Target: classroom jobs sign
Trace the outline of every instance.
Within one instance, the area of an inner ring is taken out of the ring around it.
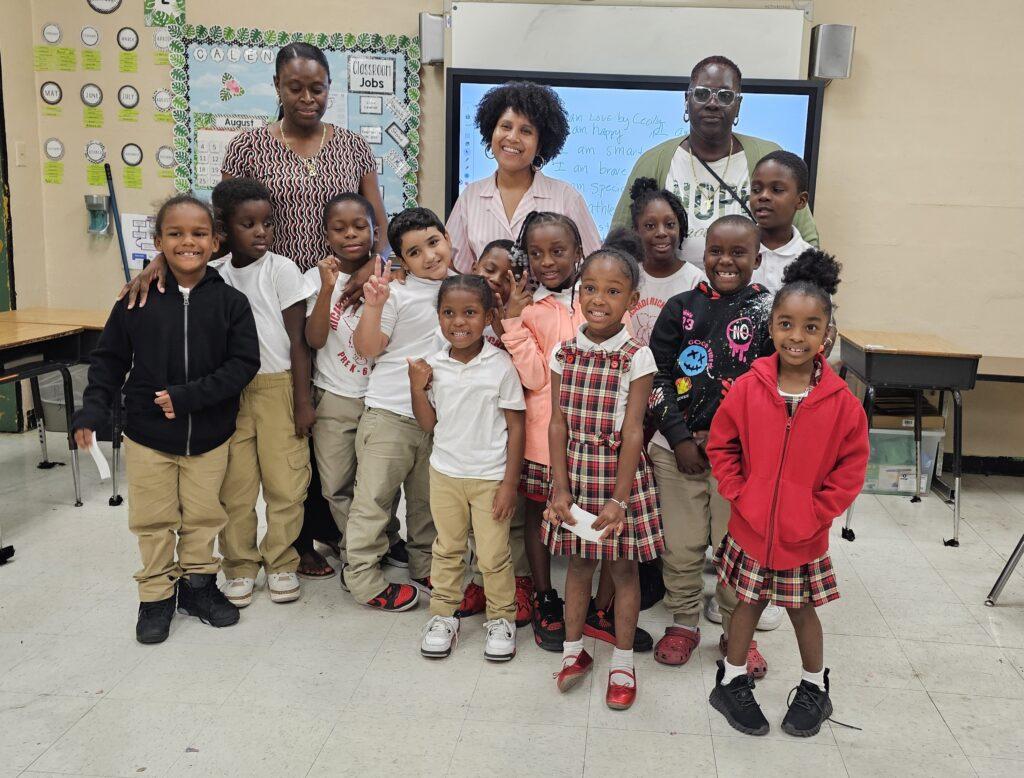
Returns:
[[[349,67],[349,92],[354,93],[385,94],[391,95],[395,93],[395,60],[388,58],[364,57],[350,56],[348,61]]]

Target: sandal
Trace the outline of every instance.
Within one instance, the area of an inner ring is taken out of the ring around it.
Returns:
[[[765,657],[760,653],[757,647],[757,641],[752,640],[748,648],[746,665],[747,671],[753,678],[758,679],[765,677],[768,667]],[[728,642],[724,632],[719,641],[719,649],[724,658],[727,653],[727,648]]]
[[[338,572],[327,561],[324,557],[314,550],[310,553],[302,555],[296,574],[301,578],[309,580],[319,580],[331,578],[335,576]],[[312,564],[307,561],[310,557],[314,558]],[[317,562],[316,558],[322,561]]]
[[[694,631],[680,627],[667,627],[664,635],[658,642],[654,650],[654,657],[659,663],[672,666],[679,666],[685,664],[690,658],[694,649],[698,646],[700,639],[700,633],[699,628]]]

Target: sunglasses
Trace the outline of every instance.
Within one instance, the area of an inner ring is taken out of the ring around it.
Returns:
[[[743,97],[735,91],[730,89],[714,89],[699,86],[687,91],[688,96],[692,98],[696,103],[701,104],[707,103],[714,97],[721,106],[726,107],[740,100]]]

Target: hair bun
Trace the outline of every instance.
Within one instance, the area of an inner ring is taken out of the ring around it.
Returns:
[[[632,256],[638,263],[642,261],[644,256],[643,244],[638,234],[633,230],[627,227],[616,227],[611,230],[606,237],[601,248],[616,248]]]
[[[809,248],[800,254],[784,271],[782,280],[784,284],[804,282],[817,286],[830,295],[834,295],[840,282],[840,274],[843,266],[832,256],[819,249]]]
[[[648,177],[640,177],[634,181],[630,189],[630,196],[634,201],[646,191],[658,191],[660,188],[655,179]]]

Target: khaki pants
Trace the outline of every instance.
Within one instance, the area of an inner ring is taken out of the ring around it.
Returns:
[[[509,542],[511,551],[513,568],[515,577],[531,577],[532,575],[525,549],[525,497],[521,494],[517,496],[516,510],[509,524]],[[472,575],[472,580],[480,586],[484,582],[478,565],[477,555],[474,551],[470,556],[470,568]],[[470,537],[471,548],[476,548],[471,528]]]
[[[432,592],[430,606],[430,614],[452,617],[461,603],[469,532],[472,527],[476,543],[478,563],[483,576],[487,619],[504,618],[513,624],[515,620],[515,583],[509,544],[509,523],[495,521],[492,516],[492,504],[501,481],[450,477],[430,468],[430,502],[437,532],[433,547],[431,571]]]
[[[713,548],[717,548],[727,531],[731,505],[717,492],[717,482],[709,471],[701,475],[689,475],[678,472],[673,452],[655,444],[648,448],[661,498],[665,547],[662,557],[662,567],[666,593],[663,601],[678,625],[697,627],[703,603],[703,572],[709,539]],[[726,632],[737,601],[734,590],[717,583],[715,595],[723,618],[723,628]]]
[[[290,372],[258,374],[242,392],[235,433],[230,442],[228,467],[220,497],[228,516],[228,523],[219,537],[226,578],[255,578],[261,566],[269,573],[295,572],[300,558],[292,546],[302,528],[303,506],[310,480],[309,449],[307,440],[295,434],[292,380]],[[255,510],[261,483],[266,504],[267,532],[257,547],[258,518]]]
[[[140,602],[151,602],[167,599],[174,594],[176,579],[187,573],[216,574],[220,568],[219,560],[214,555],[214,541],[227,522],[227,517],[218,497],[227,466],[229,446],[227,442],[203,455],[179,456],[156,451],[126,438],[126,460],[128,480],[129,526],[138,539],[142,568],[133,576],[138,584]]]
[[[415,420],[383,409],[369,408],[363,413],[356,435],[357,475],[346,530],[346,548],[348,563],[344,573],[346,583],[357,602],[367,602],[382,592],[388,584],[380,569],[380,561],[389,548],[387,529],[391,516],[392,506],[400,488],[404,486],[406,501],[407,546],[410,578],[424,578],[430,574],[432,544],[436,536],[429,501],[429,459],[432,448],[432,435],[423,431]]]

